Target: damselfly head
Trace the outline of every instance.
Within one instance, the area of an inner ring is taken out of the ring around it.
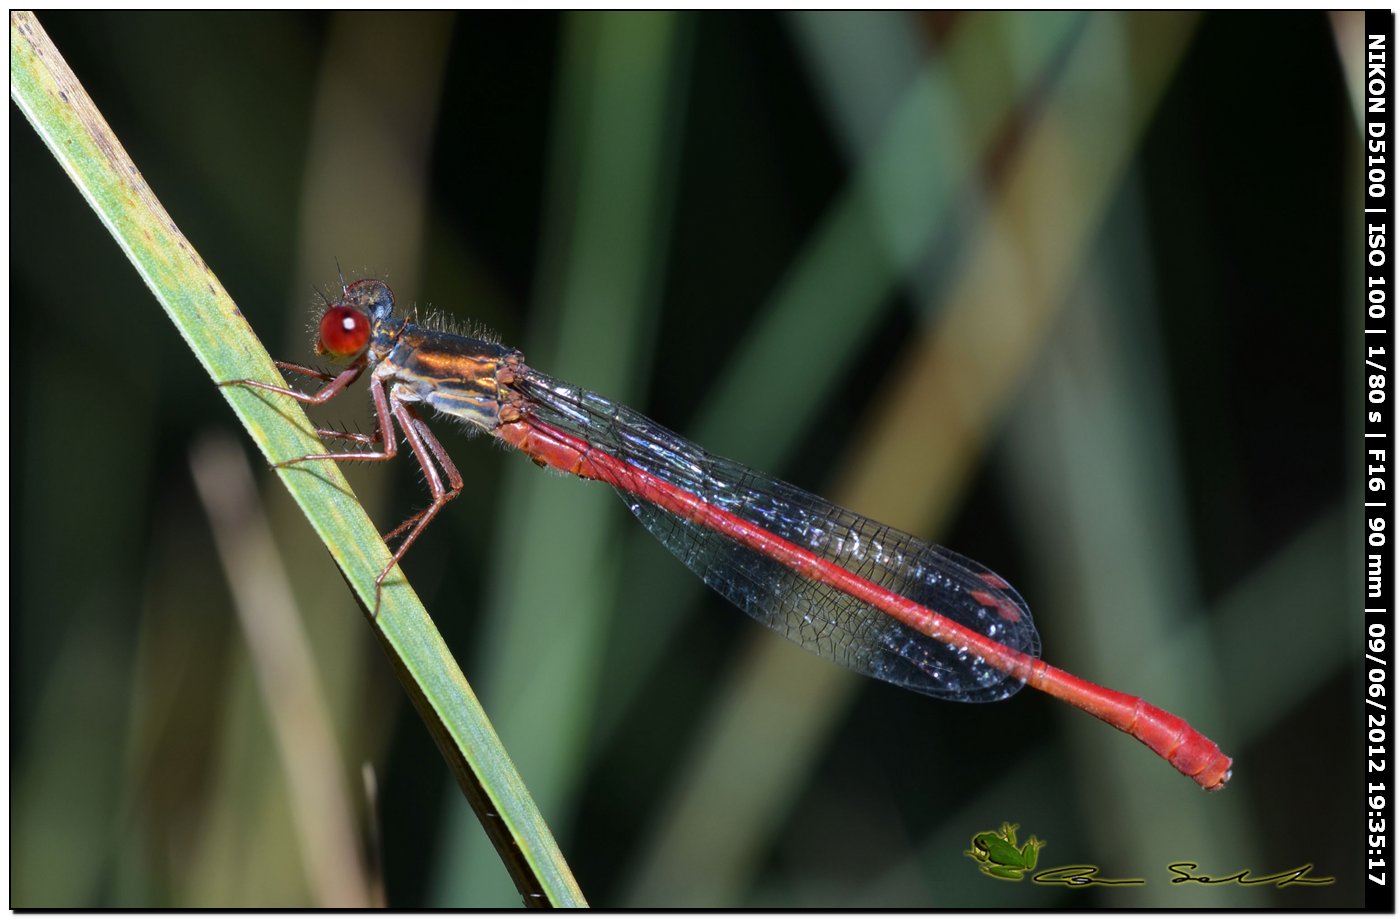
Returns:
[[[344,295],[338,303],[355,307],[367,315],[373,324],[389,318],[393,311],[395,304],[393,292],[382,280],[367,278],[355,281],[344,287]]]
[[[318,322],[315,349],[316,354],[339,359],[353,358],[363,353],[370,343],[373,324],[389,318],[393,312],[394,300],[392,292],[386,284],[376,279],[362,279],[343,287],[343,298],[327,305]]]

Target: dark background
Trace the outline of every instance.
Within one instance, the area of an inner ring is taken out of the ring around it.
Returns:
[[[1359,906],[1361,893],[1358,479],[1358,113],[1344,74],[1359,86],[1360,15],[626,14],[45,14],[42,22],[161,200],[277,357],[304,361],[314,293],[347,276],[387,276],[403,304],[429,305],[492,328],[542,370],[626,402],[706,446],[976,558],[1014,582],[1037,614],[1048,661],[1183,715],[1236,758],[1229,789],[1208,796],[1128,738],[1030,690],[996,706],[944,704],[856,677],[792,649],[707,593],[599,487],[547,474],[444,423],[435,426],[468,480],[467,491],[408,556],[406,570],[485,705],[592,903],[605,906]],[[311,879],[269,717],[189,464],[198,445],[234,443],[251,464],[307,636],[358,826],[380,824],[386,900],[395,907],[513,904],[511,886],[329,560],[148,291],[16,108],[11,108],[11,906],[295,906],[337,901]],[[1048,842],[1040,865],[1088,864],[1147,885],[1074,891],[984,878],[961,850],[1006,820]],[[425,500],[412,462],[351,469],[356,490],[386,530]],[[1215,876],[1313,866],[1330,887],[1172,886],[1166,864],[1181,860]],[[326,417],[365,424],[362,389]],[[366,815],[360,764],[378,776],[377,815]]]

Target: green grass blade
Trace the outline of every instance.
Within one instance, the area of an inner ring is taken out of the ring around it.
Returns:
[[[32,13],[11,12],[11,89],[13,98],[148,285],[194,353],[214,381],[244,378],[278,379],[269,355],[210,269],[170,218]],[[586,904],[552,836],[471,689],[417,597],[400,575],[386,583],[375,631],[477,814],[494,813],[482,822],[521,892],[559,906]],[[374,578],[389,558],[383,542],[336,467],[331,463],[280,470],[279,474],[364,606],[374,603]],[[312,425],[295,401],[237,388],[220,390],[267,458],[281,459],[323,451]]]

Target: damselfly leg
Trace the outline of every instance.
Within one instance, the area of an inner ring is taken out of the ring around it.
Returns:
[[[463,478],[443,447],[413,407],[386,391],[381,380],[371,377],[369,386],[376,417],[375,432],[369,435],[317,427],[319,437],[345,440],[368,446],[383,444],[379,450],[348,451],[311,454],[274,463],[271,468],[282,468],[313,461],[388,461],[397,457],[398,447],[394,427],[397,422],[423,471],[431,494],[430,504],[384,535],[386,543],[402,537],[389,562],[375,579],[376,594],[372,616],[376,617],[382,598],[383,582],[432,520],[445,505],[459,495],[464,485]],[[242,386],[286,395],[304,404],[321,405],[343,392],[363,374],[367,363],[361,360],[335,375],[289,362],[276,362],[279,368],[322,381],[326,385],[312,393],[251,379],[223,382],[222,386]]]

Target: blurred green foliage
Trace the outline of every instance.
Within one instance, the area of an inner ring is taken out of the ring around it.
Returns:
[[[1208,797],[1130,740],[1033,692],[996,706],[951,706],[859,679],[787,647],[699,588],[603,489],[553,475],[439,426],[469,489],[409,555],[405,568],[478,692],[595,905],[1354,907],[1362,882],[1353,851],[1360,765],[1355,440],[1357,129],[1348,94],[1347,19],[1316,14],[565,14],[49,14],[41,20],[171,214],[279,357],[306,359],[306,312],[336,271],[386,276],[400,297],[490,326],[543,370],[625,401],[707,446],[977,558],[1014,582],[1038,615],[1048,661],[1186,716],[1237,758],[1232,786]],[[194,443],[238,425],[136,276],[17,111],[11,110],[12,906],[312,905],[272,733],[188,462]],[[376,768],[386,897],[392,906],[513,904],[513,890],[327,557],[273,476],[260,489],[314,656],[350,786],[366,760]],[[1009,820],[1048,842],[1041,864],[1092,863],[1147,886],[1079,891],[988,882],[961,856],[971,836]],[[1313,864],[1336,885],[1303,889],[1174,887],[1164,865],[1189,858],[1216,874]],[[425,499],[410,463],[347,470],[356,491],[386,529]],[[350,396],[325,420],[367,423],[362,400]]]

